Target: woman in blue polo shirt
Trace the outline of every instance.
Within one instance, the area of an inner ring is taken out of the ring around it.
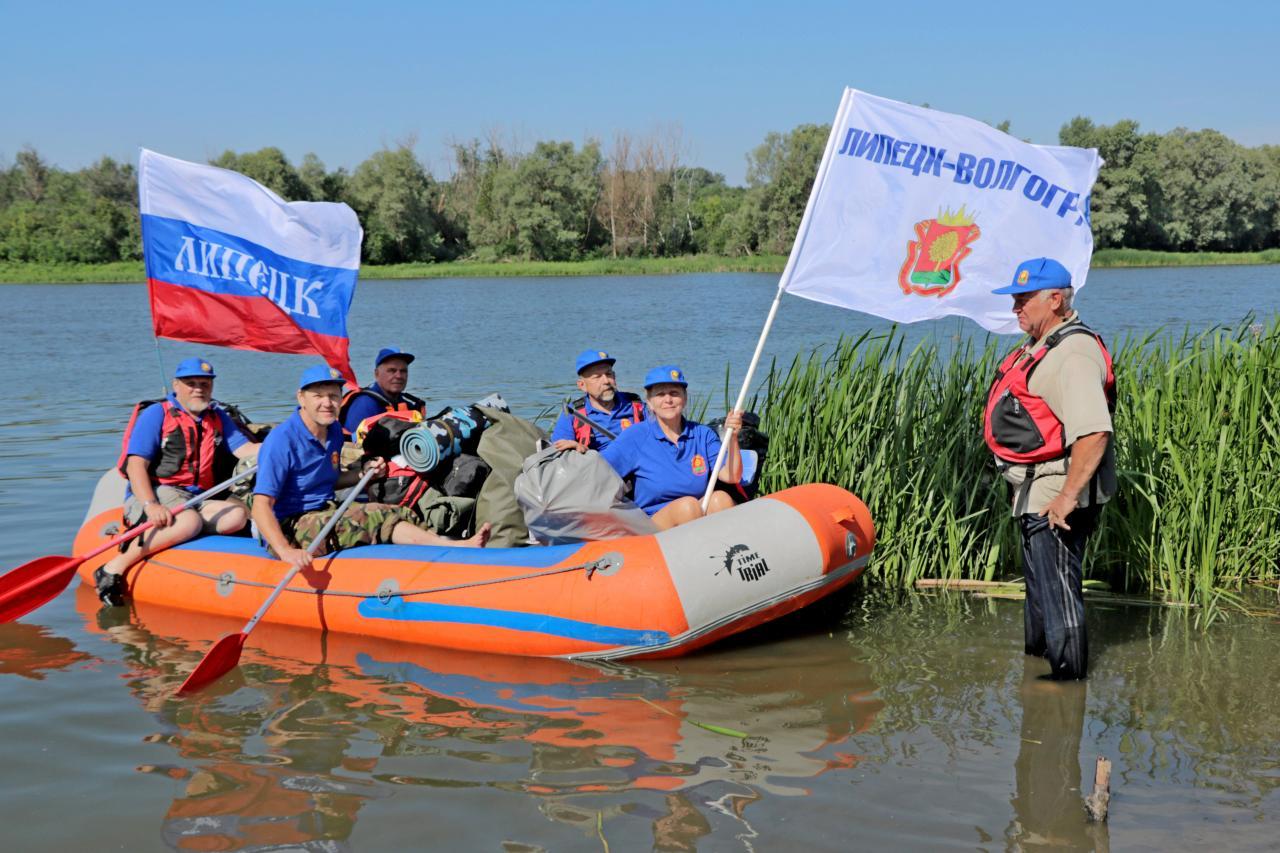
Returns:
[[[710,468],[714,464],[721,447],[719,436],[710,427],[685,419],[684,413],[688,400],[685,376],[678,366],[664,365],[650,370],[645,379],[647,402],[652,416],[628,429],[600,452],[621,477],[635,476],[634,498],[637,505],[652,517],[659,529],[666,529],[703,517],[701,499],[706,489]],[[734,411],[727,416],[726,425],[733,428],[719,477],[722,482],[736,484],[742,476],[737,434],[742,424],[742,412]],[[727,493],[716,491],[712,495],[707,512],[714,513],[733,506],[734,502]]]

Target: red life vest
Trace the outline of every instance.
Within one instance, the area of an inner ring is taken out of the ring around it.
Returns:
[[[359,395],[369,395],[383,406],[386,412],[412,412],[425,413],[425,401],[404,391],[400,396],[400,402],[392,403],[387,397],[370,387],[363,387],[346,392],[340,404],[339,422],[344,423],[351,404]],[[344,434],[350,441],[351,435],[344,428]]]
[[[984,420],[984,437],[988,446],[999,459],[1013,464],[1036,464],[1067,456],[1068,449],[1064,443],[1063,425],[1042,397],[1032,394],[1028,388],[1031,374],[1049,352],[1065,338],[1074,334],[1090,334],[1101,349],[1106,368],[1104,388],[1109,408],[1114,411],[1116,397],[1115,380],[1111,355],[1100,337],[1077,320],[1069,323],[1048,336],[1043,346],[1033,355],[1029,354],[1034,342],[1028,341],[1008,355],[1000,365],[986,401]]]
[[[117,467],[123,477],[128,478],[126,466],[130,439],[139,414],[151,405],[159,403],[163,406],[164,415],[161,427],[160,451],[157,457],[150,460],[148,469],[153,480],[161,484],[179,487],[193,486],[202,491],[214,486],[214,466],[218,449],[223,446],[224,439],[221,420],[215,407],[211,405],[198,419],[166,399],[142,401],[135,405],[125,431]]]
[[[617,392],[623,403],[629,403],[632,409],[632,420],[630,424],[624,424],[623,429],[644,420],[644,405],[637,396],[626,392]],[[589,443],[592,428],[582,420],[574,419],[573,428],[574,440],[580,443]],[[572,404],[576,411],[584,417],[588,417],[587,397],[583,396]]]

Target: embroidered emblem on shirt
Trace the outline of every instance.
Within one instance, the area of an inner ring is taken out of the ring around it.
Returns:
[[[691,469],[694,475],[700,476],[706,473],[706,461],[703,456],[696,453],[691,462]]]
[[[336,451],[331,454],[331,461],[332,467],[336,470],[340,467],[340,454]]]

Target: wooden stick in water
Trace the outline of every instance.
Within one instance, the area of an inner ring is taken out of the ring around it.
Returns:
[[[1086,799],[1086,809],[1091,820],[1099,823],[1107,821],[1109,811],[1111,763],[1106,757],[1098,756],[1095,771],[1095,783],[1093,792]]]

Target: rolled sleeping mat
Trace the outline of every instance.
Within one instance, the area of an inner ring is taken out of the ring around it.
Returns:
[[[400,441],[400,451],[410,468],[420,473],[427,473],[434,469],[442,459],[437,435],[424,423],[403,432]]]

